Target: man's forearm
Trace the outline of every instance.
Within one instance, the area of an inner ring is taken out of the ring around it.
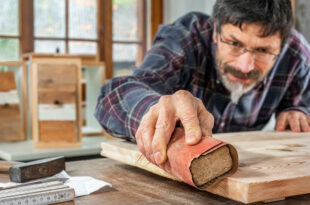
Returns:
[[[121,78],[115,78],[113,79],[102,87],[100,95],[98,98],[97,106],[95,111],[95,115],[97,119],[106,131],[115,136],[128,139],[132,141],[135,141],[134,135],[139,125],[140,120],[149,107],[156,103],[160,97],[160,95],[149,87],[140,81],[133,77],[127,78]]]

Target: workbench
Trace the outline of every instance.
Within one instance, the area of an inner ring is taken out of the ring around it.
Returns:
[[[104,188],[90,195],[77,198],[73,201],[60,204],[68,205],[107,204],[115,205],[128,204],[204,204],[219,205],[226,204],[235,205],[240,203],[193,188],[188,185],[159,176],[135,167],[123,164],[107,158],[99,158],[88,160],[67,162],[66,165],[68,174],[72,176],[91,176],[95,178],[103,180],[112,184],[112,187]],[[289,197],[284,200],[273,203],[269,205],[310,204],[310,194],[291,197]],[[8,175],[0,174],[0,181],[5,182],[9,181]],[[255,205],[259,204],[266,205],[265,203],[254,203]]]

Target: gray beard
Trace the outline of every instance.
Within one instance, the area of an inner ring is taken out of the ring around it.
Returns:
[[[221,80],[226,89],[230,91],[230,98],[232,102],[236,104],[242,96],[245,93],[249,91],[254,88],[257,83],[257,82],[252,84],[245,87],[242,83],[229,81],[225,75],[222,75],[221,78]]]

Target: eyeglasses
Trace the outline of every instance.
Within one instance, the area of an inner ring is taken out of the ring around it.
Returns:
[[[269,63],[273,61],[275,61],[278,56],[279,55],[275,54],[262,50],[250,50],[245,47],[241,46],[238,42],[232,41],[225,41],[223,40],[221,35],[219,35],[220,37],[220,41],[226,45],[229,50],[229,54],[233,56],[239,56],[247,52],[250,52],[254,58],[254,60],[265,63]]]

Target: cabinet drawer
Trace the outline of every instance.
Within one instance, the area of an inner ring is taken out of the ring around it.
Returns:
[[[15,80],[14,76],[14,72],[0,72],[0,92],[4,92],[12,90],[15,90],[16,88]]]
[[[41,88],[52,88],[63,87],[69,85],[76,85],[77,81],[77,66],[73,64],[66,65],[56,64],[41,64],[39,65],[38,66],[38,87]]]
[[[68,143],[77,142],[78,140],[78,133],[76,133],[76,128],[77,126],[75,121],[39,121],[39,140],[42,142],[70,142]]]
[[[20,116],[19,105],[17,104],[12,104],[8,105],[0,105],[0,141],[11,141],[22,140],[23,138],[21,117]]]
[[[73,104],[77,102],[77,97],[76,85],[71,85],[65,87],[53,89],[51,88],[39,88],[38,95],[38,103],[41,104]]]

